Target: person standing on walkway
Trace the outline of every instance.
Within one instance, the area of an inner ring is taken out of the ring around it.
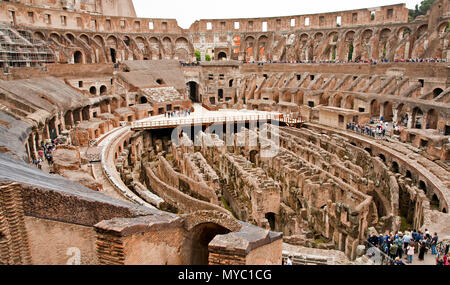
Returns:
[[[434,233],[434,235],[431,241],[432,256],[433,255],[437,255],[436,248],[438,241],[438,237],[437,233]]]
[[[407,256],[408,264],[411,264],[413,260],[414,252],[415,249],[414,244],[412,241],[407,248]]]

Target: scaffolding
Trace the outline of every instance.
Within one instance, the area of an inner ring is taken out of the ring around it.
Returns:
[[[6,73],[8,73],[8,67],[34,67],[41,66],[44,64],[55,62],[55,57],[51,49],[43,41],[34,39],[29,32],[22,31],[18,32],[11,27],[4,25],[0,25],[0,68]]]

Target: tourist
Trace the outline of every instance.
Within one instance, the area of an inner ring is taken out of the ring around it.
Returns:
[[[441,251],[437,254],[436,261],[436,265],[445,265],[445,260],[444,258],[446,257],[445,254]]]
[[[398,235],[396,242],[398,247],[397,254],[397,256],[401,259],[403,256],[403,248],[404,238],[402,232],[399,232]]]
[[[289,257],[286,262],[286,265],[293,265],[293,261],[292,258],[294,257],[290,256]]]
[[[450,265],[450,252],[448,252],[447,255],[444,256],[444,264],[446,265]]]
[[[390,255],[391,258],[394,259],[397,257],[398,247],[397,243],[395,242],[394,241],[390,247],[389,251]]]
[[[407,259],[409,264],[411,264],[413,262],[413,258],[415,249],[414,243],[412,241],[407,248]]]
[[[419,260],[423,261],[424,260],[424,256],[426,252],[427,248],[426,242],[422,240],[419,243]]]
[[[408,231],[406,231],[404,236],[403,239],[404,246],[403,247],[406,252],[406,250],[411,241],[412,237],[411,238],[411,233]]]
[[[397,257],[394,262],[394,265],[405,265],[402,260],[398,257]]]

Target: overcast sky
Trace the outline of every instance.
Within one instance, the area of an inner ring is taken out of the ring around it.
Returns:
[[[151,18],[165,18],[176,19],[181,27],[186,29],[197,20],[204,19],[250,18],[255,17],[287,16],[338,11],[375,7],[394,4],[405,3],[408,8],[413,9],[421,0],[329,0],[224,0],[220,1],[214,0],[133,0],[136,11],[138,17]]]

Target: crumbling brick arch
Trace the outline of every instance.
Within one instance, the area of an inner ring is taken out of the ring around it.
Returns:
[[[75,36],[71,33],[66,33],[65,35],[67,39],[69,39],[72,44],[75,44]]]
[[[354,108],[354,96],[352,95],[347,95],[344,100],[344,102],[342,108],[353,110]]]
[[[172,59],[173,57],[173,53],[174,49],[173,44],[173,40],[169,37],[167,36],[162,39],[162,50],[164,58],[165,59]]]
[[[443,21],[445,22],[441,22],[438,26],[437,29],[438,32],[441,37],[447,32],[448,32],[449,22],[447,21]]]
[[[105,45],[105,40],[103,36],[101,35],[97,35],[99,34],[95,35],[93,38],[95,42],[96,41],[98,45],[103,46]]]
[[[439,116],[438,111],[434,109],[430,109],[429,111],[428,109],[427,115],[426,128],[429,129],[437,129],[438,127],[438,122]]]
[[[63,42],[62,42],[60,34],[56,33],[57,32],[52,32],[49,37],[49,39],[50,39],[59,44],[63,44]]]
[[[78,37],[79,39],[89,45],[90,43],[90,37],[85,34],[80,34]]]
[[[46,37],[42,32],[38,31],[37,31],[33,33],[33,37],[36,39],[44,41],[46,41]]]
[[[152,61],[153,60],[163,59],[162,58],[162,46],[161,42],[158,38],[154,37],[150,37],[148,40],[149,45],[149,49]]]
[[[82,52],[79,50],[75,50],[73,54],[73,63],[76,64],[84,64],[85,62],[85,58],[83,52]]]
[[[241,230],[242,226],[239,222],[230,215],[216,211],[198,211],[187,215],[183,215],[184,223],[184,227],[187,231],[186,238],[183,243],[183,251],[185,254],[184,258],[186,264],[195,265],[208,265],[209,254],[208,245],[213,240],[216,235],[221,235],[233,232],[237,232]]]

